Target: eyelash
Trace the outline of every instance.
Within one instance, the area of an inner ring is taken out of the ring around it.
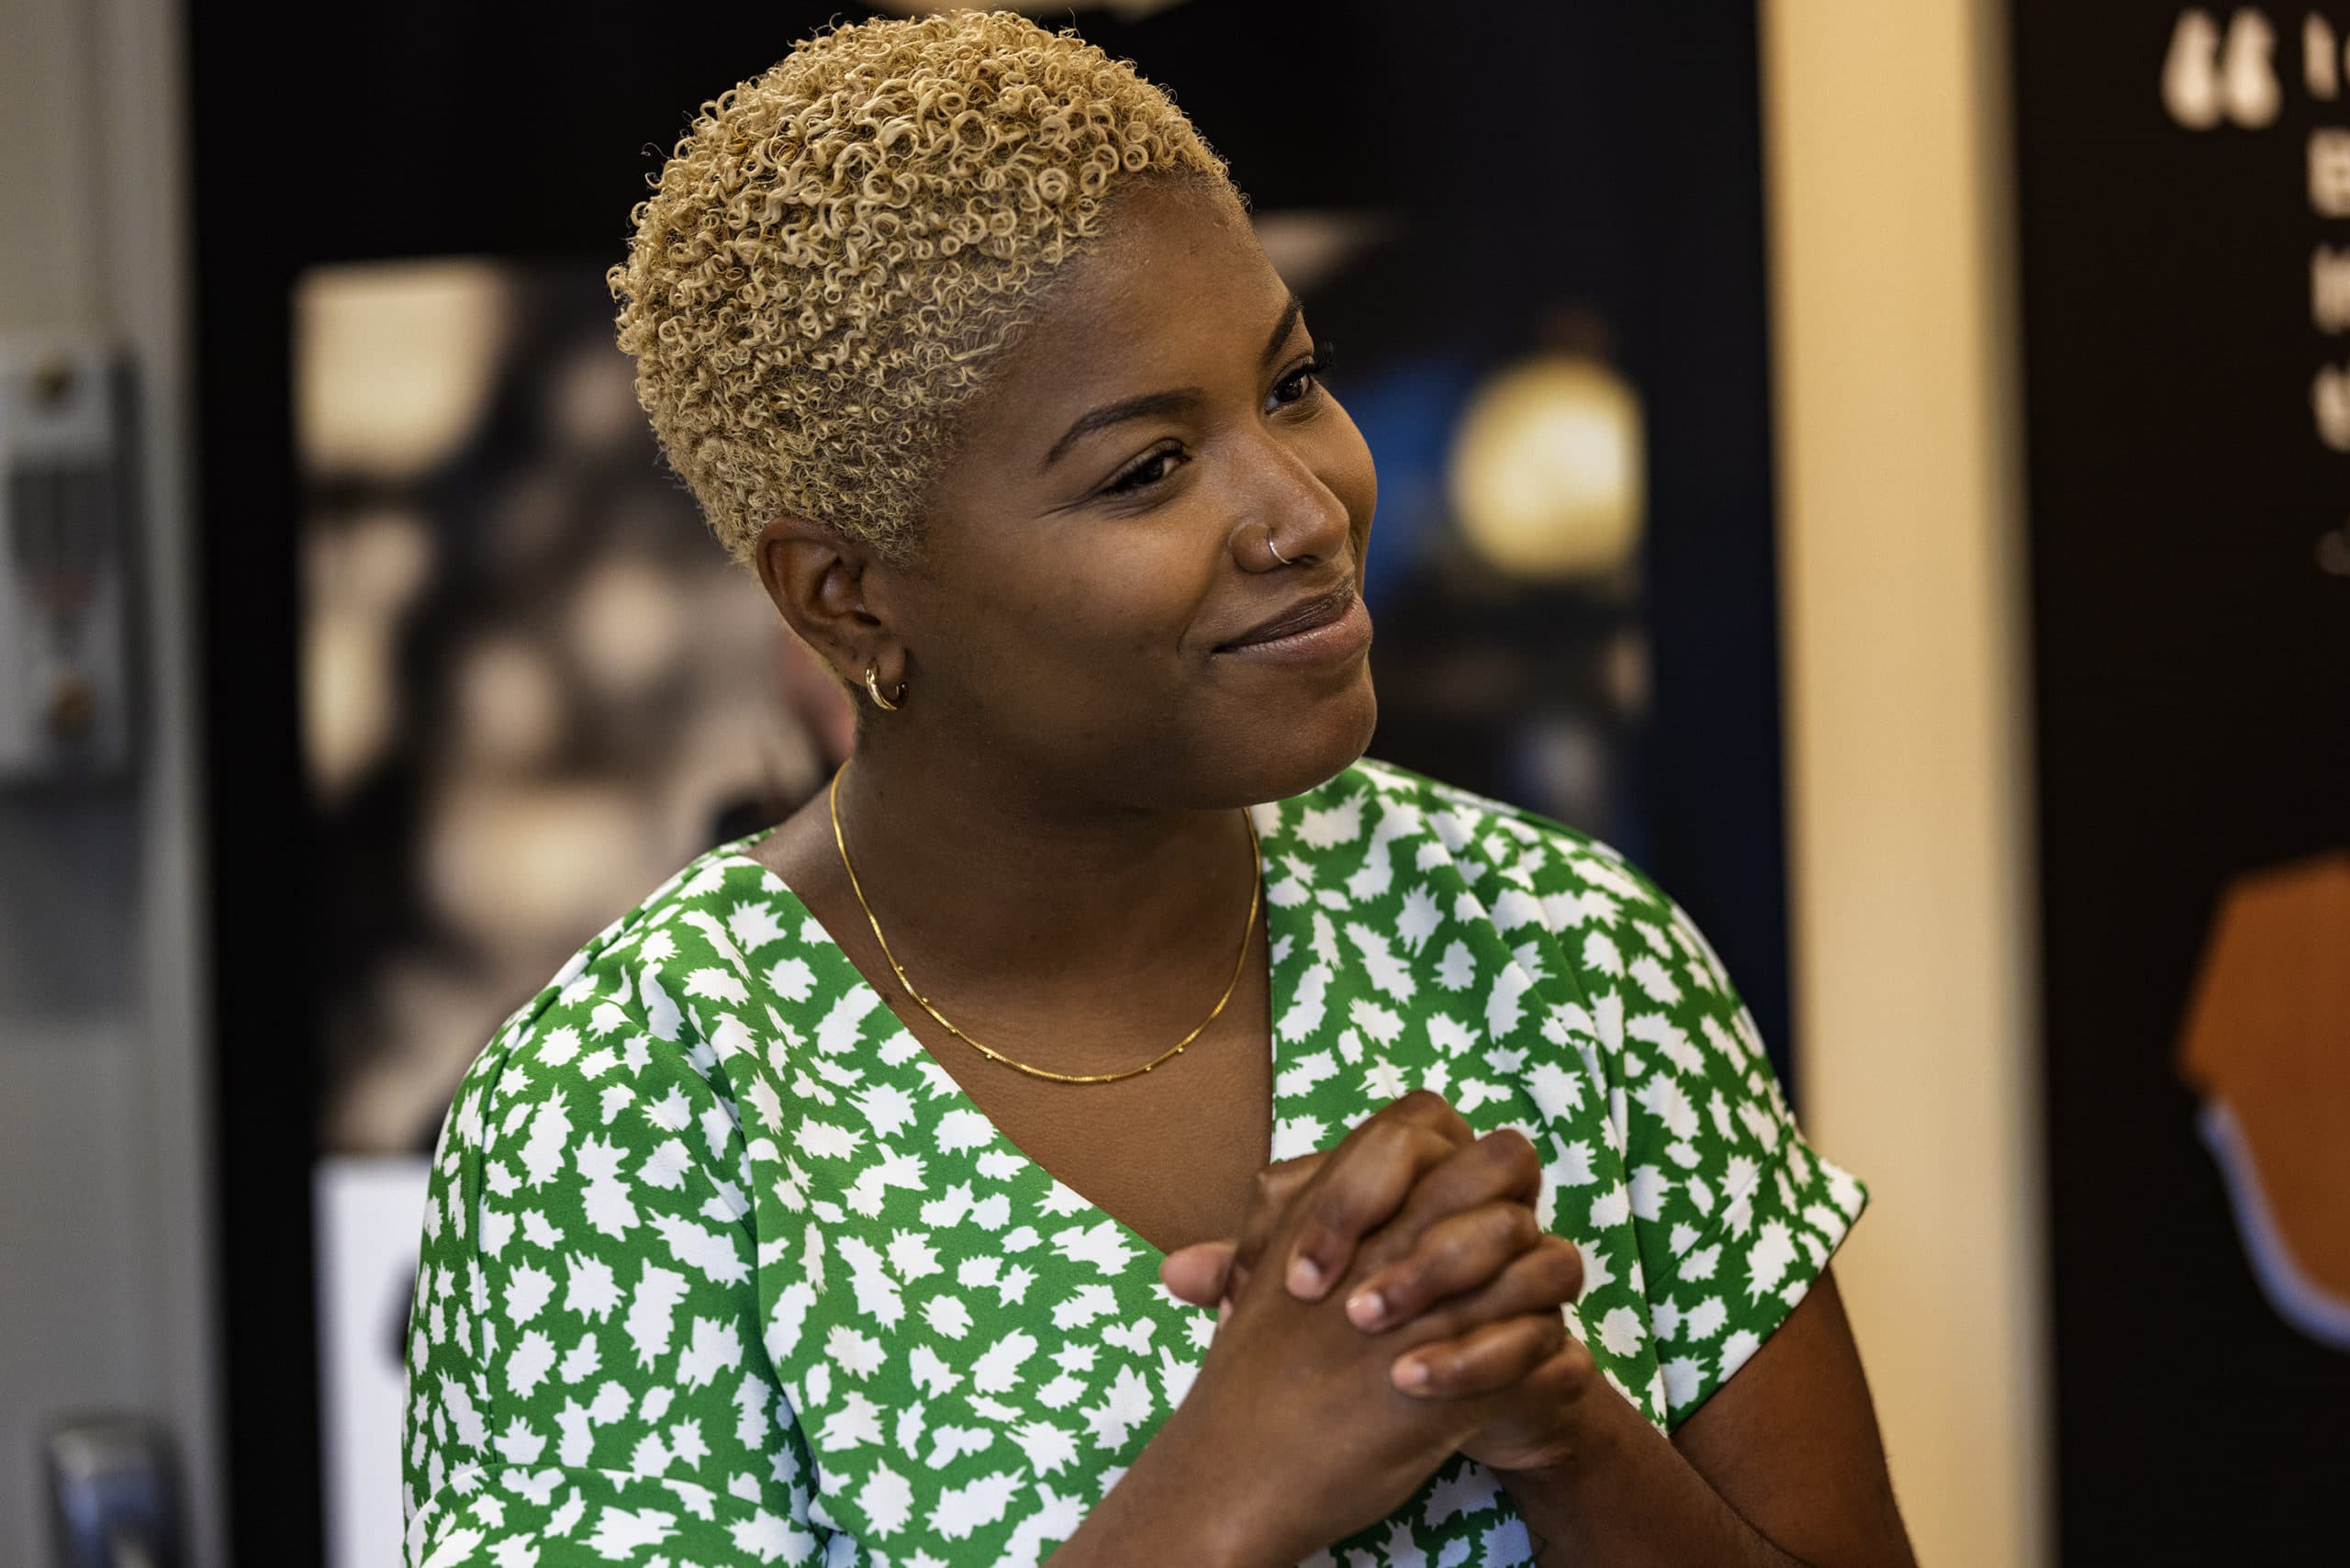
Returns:
[[[1129,496],[1165,481],[1168,474],[1162,473],[1158,478],[1146,480],[1139,476],[1150,472],[1154,464],[1181,454],[1176,448],[1162,448],[1149,453],[1103,487],[1101,494],[1105,497]],[[1334,345],[1327,339],[1316,342],[1314,355],[1277,384],[1275,391],[1304,380],[1313,383],[1295,397],[1281,403],[1281,407],[1293,406],[1321,388],[1321,378],[1328,373],[1334,359]]]

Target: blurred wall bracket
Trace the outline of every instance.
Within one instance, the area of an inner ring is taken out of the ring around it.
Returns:
[[[129,770],[133,734],[128,634],[131,552],[127,539],[134,498],[129,364],[106,343],[90,338],[0,336],[0,784],[113,777]]]

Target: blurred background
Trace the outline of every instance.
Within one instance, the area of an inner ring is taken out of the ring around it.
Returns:
[[[1383,757],[1556,816],[1623,849],[1689,908],[1740,982],[1815,1142],[1871,1182],[1874,1205],[1837,1261],[1922,1561],[1970,1564],[2330,1561],[2350,1530],[2350,3],[2208,9],[2133,0],[1701,3],[1113,0],[1043,7],[1172,89],[1250,193],[1259,237],[1337,351],[1331,383],[1373,447],[1382,494],[1369,577]],[[287,17],[148,0],[11,0],[0,25],[0,1562],[62,1562],[85,1505],[157,1521],[193,1564],[395,1562],[401,1344],[425,1154],[472,1054],[572,951],[698,852],[789,813],[845,755],[846,703],[706,532],[637,410],[603,284],[643,188],[694,107],[826,20],[930,5],[710,4],[671,27],[639,8],[466,4]]]

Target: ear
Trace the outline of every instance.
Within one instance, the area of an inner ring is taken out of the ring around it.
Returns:
[[[866,546],[811,520],[787,514],[770,519],[754,545],[753,564],[770,599],[800,639],[828,660],[852,687],[862,686],[867,667],[876,666],[884,690],[902,679],[904,655],[878,589],[888,574]]]

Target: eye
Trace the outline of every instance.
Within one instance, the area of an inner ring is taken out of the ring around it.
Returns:
[[[1294,368],[1274,386],[1270,396],[1274,407],[1285,407],[1304,401],[1324,389],[1323,378],[1330,369],[1334,354],[1334,346],[1327,339],[1316,342],[1313,357]]]
[[[1162,482],[1173,472],[1182,455],[1179,447],[1168,446],[1152,450],[1103,487],[1101,493],[1109,496],[1131,495]]]
[[[1165,483],[1188,459],[1180,443],[1170,442],[1147,452],[1094,492],[1095,499],[1134,497]],[[1322,379],[1331,364],[1335,348],[1327,339],[1317,342],[1312,357],[1293,367],[1276,383],[1268,397],[1273,409],[1295,406],[1309,401],[1324,390]]]

